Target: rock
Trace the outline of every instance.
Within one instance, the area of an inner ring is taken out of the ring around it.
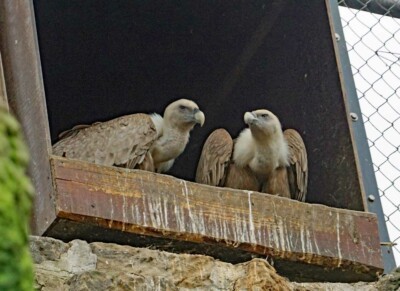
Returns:
[[[96,270],[97,256],[92,253],[89,245],[87,242],[80,240],[75,240],[71,242],[71,245],[67,252],[61,255],[59,262],[59,266],[61,269],[71,273],[81,273],[87,271]]]
[[[292,290],[290,283],[285,279],[277,274],[274,268],[264,260],[254,259],[249,262],[238,265],[237,266],[244,269],[246,276],[242,276],[236,280],[232,290],[274,290],[281,291]]]
[[[400,289],[400,267],[399,267],[396,269],[391,273],[387,275],[382,277],[382,279],[378,282],[377,286],[379,290],[391,291],[395,291]]]
[[[61,241],[52,238],[44,237],[30,236],[29,242],[30,246],[31,253],[35,264],[39,264],[47,260],[54,261],[58,260],[61,256],[61,254],[65,253],[68,249],[69,245]]]
[[[93,270],[96,268],[97,256],[93,254],[88,243],[80,240],[75,240],[68,244],[62,242],[51,238],[37,237],[30,237],[30,247],[35,266],[36,281],[35,288],[43,291],[50,290],[70,290],[67,282],[73,275]]]
[[[30,244],[35,264],[36,290],[46,291],[55,290],[59,291],[114,290],[238,290],[323,291],[356,291],[397,290],[400,285],[400,269],[383,277],[378,282],[368,283],[360,282],[355,284],[335,283],[301,283],[291,282],[277,274],[274,268],[265,260],[257,258],[247,262],[235,265],[219,261],[207,256],[199,255],[177,254],[142,248],[103,243],[93,243],[89,244],[84,241],[76,240],[66,243],[51,238],[41,237],[31,237]]]
[[[341,283],[292,283],[293,289],[295,291],[376,291],[381,289],[379,289],[375,288],[374,283],[370,283],[361,282],[353,284]]]
[[[121,272],[115,273],[114,279],[120,280],[120,284],[126,284],[131,288],[148,288],[148,290],[153,290],[159,286],[163,286],[161,290],[165,288],[173,290],[189,290],[195,288],[202,290],[242,290],[247,286],[260,286],[261,290],[267,286],[273,290],[290,290],[288,286],[288,281],[277,275],[275,269],[269,265],[266,260],[256,259],[245,263],[234,265],[227,263],[218,261],[208,256],[181,254],[176,254],[160,251],[116,245],[117,244],[92,243],[92,252],[98,256],[97,271],[118,270]]]
[[[143,248],[137,248],[115,244],[97,243],[88,244],[83,241],[75,240],[67,244],[53,239],[32,237],[31,242],[31,249],[34,253],[36,272],[36,288],[41,290],[141,290],[243,290],[251,288],[255,290],[291,290],[290,283],[278,275],[275,270],[266,260],[256,259],[245,263],[234,265],[216,260],[210,257],[199,255],[177,254]]]

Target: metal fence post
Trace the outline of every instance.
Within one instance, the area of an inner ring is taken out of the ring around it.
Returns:
[[[356,149],[366,197],[366,201],[367,211],[376,213],[378,217],[382,254],[384,262],[385,273],[392,271],[396,266],[391,245],[384,215],[378,189],[371,156],[370,150],[368,145],[366,132],[362,118],[362,114],[353,77],[351,66],[346,45],[345,38],[339,13],[338,4],[337,0],[328,0],[327,5],[330,10],[335,33],[337,36],[337,48],[339,52],[338,60],[342,73],[344,85],[343,88],[343,94],[347,95],[348,107],[355,144]]]

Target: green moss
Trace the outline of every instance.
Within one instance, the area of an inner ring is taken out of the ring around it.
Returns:
[[[24,143],[18,122],[9,113],[0,108],[0,239],[0,290],[16,290],[20,291],[33,290],[33,273],[32,260],[29,251],[28,235],[29,231],[28,225],[33,195],[33,188],[31,182],[25,173],[29,158],[28,151]]]

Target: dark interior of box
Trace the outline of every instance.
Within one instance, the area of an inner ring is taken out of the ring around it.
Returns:
[[[53,1],[35,0],[34,2],[52,142],[56,141],[59,133],[75,125],[107,120],[121,115],[139,112],[163,112],[163,108],[174,99],[183,96],[193,99],[206,114],[205,127],[193,129],[189,145],[176,162],[170,174],[188,180],[193,180],[203,142],[214,128],[225,127],[235,138],[244,126],[243,115],[245,111],[261,108],[271,109],[280,118],[283,128],[294,128],[301,132],[307,146],[309,161],[309,181],[308,202],[363,211],[362,198],[337,67],[326,9],[325,1],[270,1],[264,0],[242,1],[145,1],[65,0]]]

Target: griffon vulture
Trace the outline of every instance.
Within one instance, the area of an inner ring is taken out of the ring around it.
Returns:
[[[91,125],[79,125],[61,134],[60,139],[53,147],[53,154],[69,158],[83,160],[102,165],[116,166],[141,169],[160,173],[168,171],[172,166],[175,160],[184,150],[189,140],[190,132],[196,124],[204,125],[205,115],[192,100],[180,99],[166,106],[163,117],[155,113],[149,115],[140,113],[123,116],[106,122],[98,122]]]
[[[303,201],[306,195],[308,174],[307,155],[304,143],[299,133],[293,129],[288,129],[282,132],[281,125],[277,117],[270,111],[262,109],[244,113],[244,122],[249,126],[241,132],[237,139],[233,141],[229,133],[224,129],[218,129],[211,133],[203,147],[196,174],[196,182],[216,186],[220,186],[264,192]]]

